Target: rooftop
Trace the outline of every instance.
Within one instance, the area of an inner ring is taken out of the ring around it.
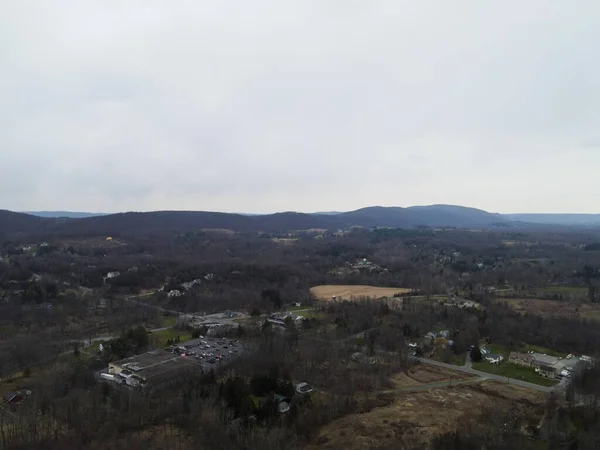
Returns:
[[[560,358],[544,354],[537,353],[533,353],[532,355],[534,359],[534,360],[538,365],[551,366],[555,365],[560,359]]]
[[[154,381],[160,378],[174,376],[183,371],[198,368],[197,364],[193,361],[187,358],[169,353],[157,351],[153,351],[110,363],[113,365],[118,365],[139,377],[147,381]]]

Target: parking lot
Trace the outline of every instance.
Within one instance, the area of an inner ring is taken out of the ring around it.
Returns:
[[[230,362],[241,355],[244,349],[242,345],[239,341],[228,338],[204,337],[188,341],[168,347],[166,350],[172,353],[192,358],[200,364],[203,370],[215,369],[219,366]]]

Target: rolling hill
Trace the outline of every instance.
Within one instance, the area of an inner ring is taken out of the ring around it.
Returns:
[[[6,210],[0,210],[0,235],[19,232],[28,233],[42,230],[48,223],[46,219],[23,213],[14,212]]]
[[[39,217],[34,215],[0,210],[0,235],[20,233],[44,233],[76,236],[142,234],[197,231],[203,229],[225,229],[241,232],[283,232],[315,228],[326,229],[336,229],[354,226],[376,227],[412,228],[418,226],[445,227],[488,228],[498,226],[537,226],[554,224],[567,226],[580,225],[600,225],[600,215],[526,214],[505,215],[490,213],[479,209],[450,205],[402,207],[373,206],[347,212],[309,214],[294,212],[285,212],[273,214],[257,215],[194,211],[175,211],[131,212],[76,218],[69,218],[69,212],[60,213],[61,217]]]

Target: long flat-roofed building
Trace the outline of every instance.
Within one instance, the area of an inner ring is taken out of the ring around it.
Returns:
[[[156,350],[121,360],[109,363],[108,373],[114,375],[116,380],[133,387],[140,388],[151,389],[161,388],[179,382],[188,374],[194,371],[201,371],[201,367],[194,361],[186,357],[174,354]]]

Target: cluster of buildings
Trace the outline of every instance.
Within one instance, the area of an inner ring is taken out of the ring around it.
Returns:
[[[182,283],[180,288],[186,291],[191,289],[195,286],[200,284],[204,281],[210,281],[214,279],[215,275],[212,273],[208,273],[201,278],[195,279],[191,281]],[[167,294],[169,298],[179,297],[183,295],[182,291],[178,289],[173,289],[175,290],[170,290]],[[160,292],[164,291],[164,286],[158,290]]]
[[[509,356],[509,362],[526,367],[534,368],[536,372],[542,376],[549,378],[569,377],[574,369],[582,362],[589,363],[593,361],[590,357],[584,356],[577,358],[570,354],[566,358],[562,358],[533,352],[525,353],[511,352]]]
[[[360,271],[362,270],[371,272],[372,271],[387,271],[378,265],[370,261],[365,258],[363,258],[354,263],[348,263],[348,266],[352,269]]]
[[[477,302],[452,295],[450,295],[446,301],[443,301],[444,306],[463,308],[478,308],[481,306]]]
[[[109,363],[108,370],[100,374],[101,379],[114,382],[123,386],[151,391],[159,390],[179,383],[195,372],[200,373],[217,368],[224,363],[229,362],[241,355],[245,349],[238,341],[205,337],[177,344],[165,350],[155,350]]]
[[[290,320],[297,325],[301,323],[304,318],[302,316],[295,314],[291,312],[284,312],[286,313],[273,314],[268,317],[267,321],[274,325],[278,326],[285,327],[286,323],[286,320]]]

